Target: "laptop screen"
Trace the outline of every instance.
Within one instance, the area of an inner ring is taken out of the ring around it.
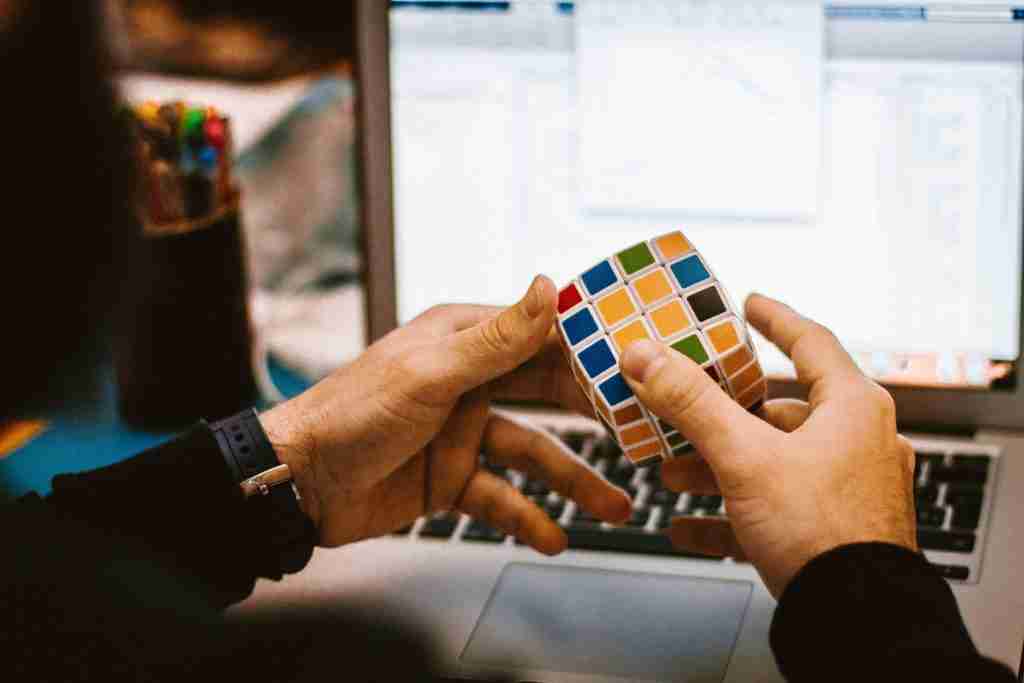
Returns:
[[[600,259],[651,236],[680,228],[701,251],[737,302],[754,290],[779,298],[833,329],[867,373],[887,383],[984,389],[1011,387],[1020,350],[1022,102],[1024,95],[1024,8],[950,4],[935,8],[879,3],[871,6],[796,0],[709,3],[699,0],[590,0],[519,2],[392,2],[390,10],[397,301],[400,323],[439,302],[509,303],[515,300],[538,272],[562,285]],[[792,377],[792,367],[778,351],[754,335],[767,373]]]

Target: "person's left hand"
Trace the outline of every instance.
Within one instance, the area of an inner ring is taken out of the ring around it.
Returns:
[[[321,545],[336,546],[393,532],[421,516],[457,509],[512,535],[543,553],[556,554],[566,548],[565,534],[549,516],[504,479],[479,466],[481,450],[490,464],[511,467],[543,481],[601,519],[619,523],[630,517],[630,499],[549,434],[491,411],[490,399],[544,400],[586,413],[591,411],[560,354],[554,329],[556,292],[552,281],[539,276],[520,303],[506,309],[453,305],[434,308],[374,344],[359,358],[299,396],[261,415],[261,421],[281,461],[289,464],[303,497],[304,508],[318,526]]]

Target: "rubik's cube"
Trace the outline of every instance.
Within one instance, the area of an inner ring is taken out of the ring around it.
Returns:
[[[720,387],[747,409],[756,410],[765,400],[766,382],[747,328],[708,264],[681,232],[673,232],[628,248],[590,268],[558,293],[559,334],[573,374],[609,432],[614,435],[629,460],[639,467],[687,453],[691,448],[684,437],[668,424],[656,418],[638,401],[620,371],[619,357],[630,343],[644,338],[660,341],[695,361]]]

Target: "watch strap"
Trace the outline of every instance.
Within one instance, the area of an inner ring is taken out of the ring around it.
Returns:
[[[283,573],[293,573],[300,570],[310,559],[317,537],[315,525],[301,509],[296,492],[288,485],[268,485],[258,488],[257,494],[247,498],[246,503],[253,512],[253,519],[258,519],[264,536],[280,560],[279,567]],[[259,420],[257,410],[250,409],[229,418],[209,424],[236,484],[241,485],[255,477],[275,471],[282,465]]]

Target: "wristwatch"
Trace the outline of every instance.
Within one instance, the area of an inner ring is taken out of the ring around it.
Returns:
[[[317,538],[315,526],[300,506],[301,496],[293,481],[289,466],[280,462],[259,420],[257,410],[250,409],[232,417],[209,424],[228,466],[246,501],[246,505],[252,508],[254,520],[262,521],[267,541],[281,559],[280,568],[285,573],[293,573],[302,569],[309,560]]]

